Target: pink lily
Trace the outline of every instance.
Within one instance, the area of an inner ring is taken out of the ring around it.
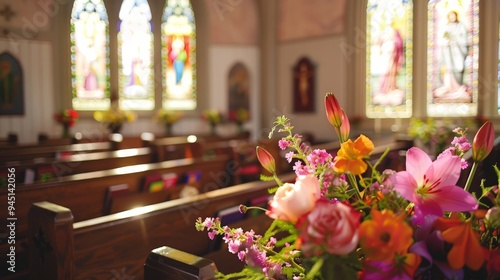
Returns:
[[[406,161],[407,170],[399,172],[395,174],[395,189],[402,197],[415,204],[415,223],[420,224],[426,215],[431,215],[442,216],[444,211],[458,212],[467,211],[472,211],[477,209],[478,203],[472,195],[460,187],[456,186],[461,170],[461,161],[459,157],[448,154],[441,157],[433,162],[427,154],[419,148],[414,147],[407,150]]]

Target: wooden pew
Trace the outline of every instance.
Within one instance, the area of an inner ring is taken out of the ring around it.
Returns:
[[[153,152],[156,156],[155,161],[163,161],[175,158],[188,157],[203,157],[207,152],[211,152],[213,148],[218,145],[222,147],[230,148],[229,142],[240,140],[248,140],[248,134],[240,134],[233,136],[227,137],[211,136],[193,135],[169,137],[157,139],[152,139],[144,144],[147,146],[152,148]]]
[[[29,235],[30,275],[48,275],[53,279],[108,279],[117,274],[143,280],[143,269],[146,258],[152,249],[162,246],[169,246],[193,254],[202,256],[208,253],[211,241],[204,232],[197,232],[194,225],[197,218],[213,216],[222,209],[236,205],[245,204],[253,197],[267,195],[268,189],[276,183],[259,181],[206,192],[196,196],[178,199],[115,214],[74,223],[71,209],[47,202],[34,203],[29,215],[30,231]],[[295,174],[287,174],[282,177],[284,181],[295,180]]]
[[[58,158],[38,158],[29,160],[0,163],[0,168],[5,170],[8,168],[14,168],[18,178],[17,182],[18,186],[52,180],[56,180],[61,177],[75,174],[121,167],[131,165],[143,164],[152,162],[152,156],[151,149],[146,147],[138,148],[123,149],[111,151],[103,151],[84,153],[66,155],[62,155]],[[6,174],[0,171],[0,187],[6,187]]]
[[[219,157],[211,160],[195,159],[187,159],[175,160],[158,163],[143,164],[112,169],[78,174],[62,177],[57,181],[21,186],[17,188],[11,188],[15,196],[16,237],[16,241],[19,259],[26,258],[26,236],[28,227],[27,222],[28,212],[31,204],[41,200],[51,201],[72,208],[75,222],[102,216],[105,211],[106,194],[109,187],[115,185],[128,184],[130,195],[137,195],[138,199],[128,201],[134,204],[121,203],[116,207],[123,207],[142,205],[177,198],[184,187],[180,184],[176,187],[155,193],[146,193],[142,192],[144,177],[154,174],[175,173],[182,177],[187,172],[195,170],[200,172],[201,176],[196,186],[202,191],[226,187],[229,183],[234,166],[234,162],[230,162],[230,157]],[[0,192],[0,204],[2,208],[7,210],[0,213],[3,225],[0,231],[0,251],[4,252],[8,247],[7,241],[9,234],[7,226],[9,188],[2,188]],[[0,262],[6,263],[7,256],[4,254],[0,256]]]
[[[118,143],[110,141],[104,142],[80,143],[75,144],[65,145],[58,145],[42,146],[19,148],[3,149],[0,155],[0,162],[7,162],[24,160],[36,158],[56,158],[59,154],[64,153],[69,153],[73,154],[86,152],[97,151],[116,150],[118,146]]]

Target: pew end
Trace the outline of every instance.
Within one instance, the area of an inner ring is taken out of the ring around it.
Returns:
[[[29,251],[37,253],[30,254],[29,261],[29,279],[37,279],[40,275],[44,275],[48,279],[74,279],[75,273],[74,263],[72,257],[74,253],[73,222],[73,216],[70,209],[45,201],[41,201],[33,204],[29,212],[29,234],[28,245]]]
[[[206,280],[215,279],[216,268],[214,263],[210,260],[191,254],[170,247],[164,246],[155,249],[148,255],[144,268],[144,279],[147,280],[167,279]]]

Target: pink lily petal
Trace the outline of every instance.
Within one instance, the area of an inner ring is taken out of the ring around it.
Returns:
[[[440,189],[444,195],[436,196],[436,201],[445,211],[458,212],[463,212],[477,210],[478,204],[475,198],[470,193],[459,187],[453,186],[445,186]]]
[[[460,176],[461,168],[461,161],[459,157],[455,156],[446,156],[440,158],[433,162],[432,167],[426,175],[431,178],[434,178],[440,180],[439,185],[444,186],[448,186],[452,185],[455,186]]]
[[[406,171],[402,171],[397,173],[396,173],[393,178],[394,178],[394,182],[395,188],[401,196],[410,201],[414,201],[415,199],[415,191],[417,184],[413,176],[410,172]]]
[[[419,182],[420,178],[423,178],[428,169],[432,165],[432,161],[430,158],[425,152],[418,148],[412,147],[407,151],[406,156],[406,169],[413,177],[417,179],[417,184],[422,184],[422,182]]]

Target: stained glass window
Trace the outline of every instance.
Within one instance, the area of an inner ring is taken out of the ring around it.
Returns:
[[[479,0],[430,0],[428,6],[428,75],[427,96],[428,104],[427,108],[429,116],[475,116],[477,112],[477,106],[479,39]]]
[[[191,6],[189,0],[167,0],[163,14],[163,22],[161,27],[162,41],[162,55],[163,77],[164,92],[163,93],[163,108],[167,109],[186,110],[191,110],[196,108],[196,46],[195,35],[196,35],[194,14]]]
[[[108,43],[108,19],[106,9],[102,0],[76,0],[73,5],[71,20],[71,31],[70,35],[71,43],[71,67],[73,95],[72,104],[74,109],[79,110],[97,110],[106,109],[110,107],[109,84],[109,61],[107,57]]]
[[[151,21],[152,17],[150,9],[147,0],[123,0],[119,13],[118,34],[119,91],[119,104],[122,109],[135,110],[150,110],[154,109],[154,87],[153,50],[153,38]]]
[[[412,52],[413,46],[412,33],[413,25],[412,0],[369,0],[367,7],[367,61],[366,115],[371,118],[391,118],[410,117],[412,112]]]

